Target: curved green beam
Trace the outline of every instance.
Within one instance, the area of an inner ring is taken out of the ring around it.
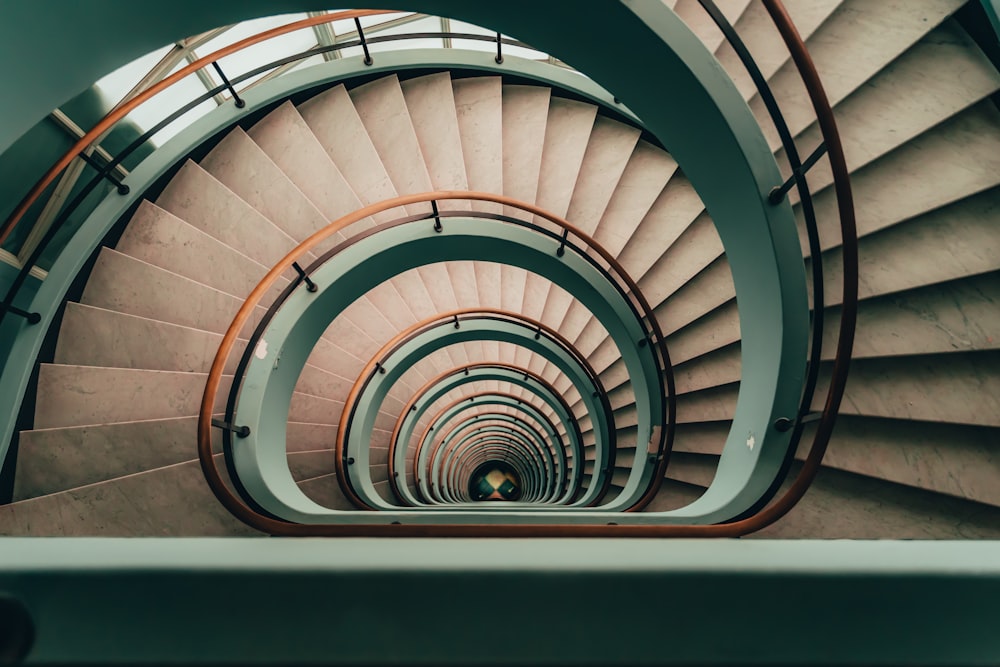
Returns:
[[[582,457],[583,446],[578,423],[566,404],[560,397],[538,382],[536,377],[529,372],[501,366],[481,366],[462,373],[460,369],[453,375],[446,377],[430,391],[420,398],[419,403],[405,415],[399,433],[394,452],[394,470],[407,473],[405,463],[408,446],[401,436],[405,433],[412,434],[412,430],[431,406],[444,395],[453,390],[471,382],[493,380],[505,382],[524,388],[545,402],[559,419],[566,434],[575,462]],[[566,450],[565,446],[560,446],[557,451],[560,458],[560,464],[564,469],[568,469]],[[574,470],[569,480],[571,488],[577,479],[580,471]]]
[[[442,464],[435,477],[438,489],[444,489],[455,483],[449,476],[453,471],[448,466],[451,459],[451,454],[464,442],[486,432],[494,433],[499,432],[518,435],[526,444],[530,441],[533,455],[533,459],[536,464],[544,467],[544,462],[535,455],[543,453],[544,438],[533,428],[527,427],[524,422],[509,415],[487,414],[478,415],[462,424],[446,437],[448,441],[442,443],[443,455]],[[491,420],[486,425],[479,425],[485,420]],[[544,500],[539,497],[539,503]],[[551,479],[548,475],[544,477]]]
[[[535,431],[546,477],[550,479],[552,494],[556,491],[557,478],[561,480],[563,473],[559,472],[554,462],[551,447],[561,446],[561,441],[551,422],[535,407],[511,396],[500,394],[487,393],[461,402],[445,412],[431,424],[425,435],[426,440],[418,444],[419,458],[416,464],[418,469],[430,473],[430,482],[440,484],[440,468],[441,458],[445,456],[446,441],[440,442],[437,447],[431,447],[429,440],[433,440],[433,434],[441,433],[449,423],[470,409],[492,406],[510,407],[531,418],[535,424],[508,415],[511,421],[524,425]],[[545,437],[538,430],[540,426],[553,445],[545,441]],[[461,423],[448,435],[452,436],[460,428]],[[477,415],[469,415],[465,421],[474,420]],[[420,490],[425,490],[428,480],[424,479],[425,484]],[[500,418],[500,414],[493,417]]]
[[[19,299],[15,305],[43,316],[39,324],[29,325],[12,316],[7,317],[0,331],[9,347],[0,351],[0,461],[4,461],[12,438],[23,399],[44,340],[67,293],[93,253],[120,219],[142,198],[147,189],[165,176],[208,138],[215,136],[244,118],[297,93],[379,73],[426,69],[479,71],[485,74],[512,73],[543,85],[564,89],[600,105],[628,115],[628,111],[614,102],[612,96],[591,81],[561,67],[513,56],[505,56],[503,65],[498,65],[488,53],[458,49],[404,49],[379,53],[377,63],[367,67],[360,56],[338,59],[284,74],[240,93],[247,105],[241,109],[227,103],[214,109],[178,133],[139,164],[123,181],[131,187],[128,195],[111,194],[98,204],[60,251],[46,277],[29,299]],[[87,66],[86,55],[112,58],[115,52],[103,42],[98,54],[92,47],[75,55],[70,63],[60,63],[58,72],[65,75],[67,65]],[[0,110],[0,137],[9,129],[12,109],[5,104]],[[180,33],[164,42],[151,42],[137,56],[193,33]],[[41,98],[36,96],[29,100],[6,95],[5,101],[11,103],[34,102]],[[76,13],[78,6],[59,7],[58,17]],[[0,21],[0,36],[16,22]],[[144,34],[149,27],[145,23],[136,27],[135,36]],[[0,81],[13,70],[19,68],[0,68]],[[86,84],[85,89],[109,70],[98,69],[96,78]],[[57,90],[48,85],[52,78],[46,76],[45,94]],[[31,2],[30,15],[37,14],[39,4]],[[242,12],[245,6],[230,6],[228,11]],[[111,42],[121,34],[105,34]],[[0,40],[0,50],[12,43]],[[206,3],[200,3],[199,10],[210,10]],[[223,7],[212,2],[212,10]],[[7,148],[0,139],[0,150]]]
[[[443,377],[416,400],[412,408],[404,414],[396,442],[392,445],[394,453],[393,470],[406,472],[405,460],[408,444],[403,444],[399,436],[405,430],[409,434],[429,407],[448,391],[468,382],[479,380],[494,380],[506,382],[522,387],[543,400],[558,418],[564,429],[574,461],[579,461],[582,456],[583,444],[578,422],[561,396],[554,393],[530,371],[501,364],[476,364],[476,368],[462,367]],[[571,490],[580,476],[575,463],[566,487]],[[569,470],[565,448],[560,448],[558,452],[562,466]],[[398,497],[402,497],[394,482],[392,486]],[[558,502],[568,500],[568,496]]]

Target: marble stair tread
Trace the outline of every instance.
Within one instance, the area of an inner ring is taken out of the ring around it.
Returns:
[[[751,2],[733,25],[743,41],[763,75],[768,78],[775,74],[791,57],[765,7],[759,3]],[[844,0],[790,0],[783,3],[801,37],[807,40]],[[725,42],[716,51],[716,57],[734,82],[745,99],[750,99],[758,90],[733,49]]]
[[[860,358],[997,349],[1000,345],[1000,311],[996,308],[1000,300],[1000,273],[992,272],[947,283],[931,285],[900,293],[864,300],[859,304],[857,329],[852,354],[852,358]],[[839,309],[831,312],[825,323],[823,359],[832,359],[834,355]]]
[[[396,75],[389,75],[364,84],[349,91],[349,97],[355,108],[358,116],[395,189],[398,194],[413,194],[431,191],[433,187],[400,83]],[[406,207],[414,213],[429,210],[429,204]]]
[[[171,180],[155,201],[158,206],[263,265],[271,267],[296,246],[296,241],[221,183],[199,165],[188,160]]]
[[[848,167],[852,172],[888,153],[1000,89],[1000,75],[967,34],[952,19],[926,35],[910,49],[835,107],[835,116]],[[810,189],[819,190],[833,182],[828,160],[821,160],[808,173]],[[810,151],[822,141],[817,125],[813,123],[795,139],[801,151]]]
[[[994,131],[1000,122],[1000,112],[987,100],[974,106],[855,172],[851,178],[859,237],[863,237],[1000,185],[998,170],[1000,160],[1000,135]],[[828,188],[814,196],[817,221],[824,250],[839,245],[840,239],[833,192]]]
[[[393,198],[398,194],[384,165],[364,126],[344,85],[338,85],[312,98],[297,107],[303,118],[363,205],[371,204]],[[372,216],[376,222],[391,220],[403,214],[402,209],[395,209]]]
[[[565,217],[569,209],[576,183],[596,120],[597,108],[592,105],[563,98],[553,97],[550,102],[545,131],[536,197],[536,205],[557,216]]]
[[[1000,352],[991,350],[979,352],[962,352],[853,360],[840,414],[1000,427]],[[824,372],[820,378],[812,409],[820,410],[828,382]]]
[[[501,77],[472,77],[452,81],[453,93],[460,139],[469,190],[499,194],[503,194],[502,87]],[[473,210],[499,213],[503,209],[499,205],[483,202],[472,202]]]
[[[252,138],[242,128],[236,127],[199,163],[202,167],[246,202],[297,242],[301,242],[331,222],[323,214]],[[336,245],[343,237],[337,236],[321,244],[313,254],[318,255]]]
[[[217,501],[205,481],[198,461],[194,460],[143,472],[7,505],[0,506],[0,534],[7,536],[187,537],[206,536],[252,536],[260,534],[237,520]]]
[[[696,0],[679,0],[673,9],[707,48],[714,54],[725,40],[722,32],[708,14]],[[737,0],[718,4],[718,8],[731,25],[736,23],[749,4],[749,0]]]
[[[352,511],[356,509],[340,489],[339,483],[335,474],[330,474],[298,482],[299,487],[305,495],[318,504],[329,509]]]
[[[13,498],[15,502],[192,460],[197,457],[197,416],[25,431],[20,434],[17,469],[15,477]]]
[[[469,190],[451,78],[446,71],[409,79],[400,83],[412,125],[433,190]]]
[[[807,535],[816,539],[946,539],[959,540],[1000,538],[1000,509],[986,505],[829,468],[823,468],[799,504],[781,520],[748,537],[756,539],[779,538]],[[790,471],[790,479],[799,471],[796,463]]]
[[[62,322],[54,359],[56,364],[83,366],[96,366],[189,372],[208,372],[222,339],[220,334],[68,301]],[[245,346],[245,340],[239,339],[224,368],[227,374],[233,373]]]
[[[678,364],[674,368],[677,395],[687,394],[696,391],[739,382],[741,378],[741,367],[740,346],[736,344],[714,350],[686,363]]]
[[[289,453],[303,451],[313,451],[334,448],[339,427],[335,425],[288,421],[286,427],[286,448]]]
[[[328,222],[336,220],[362,207],[361,201],[292,102],[286,102],[275,109],[248,130],[248,134],[299,190],[305,194]],[[352,225],[337,237],[345,238],[370,228],[374,224],[370,218]]]
[[[836,105],[910,47],[926,33],[942,22],[964,3],[960,0],[915,0],[902,6],[856,0],[848,0],[836,9],[808,40],[807,45],[831,105]],[[793,135],[798,134],[814,120],[815,116],[797,71],[787,62],[768,82]],[[765,118],[761,99],[756,95],[749,103],[758,118]],[[776,148],[773,128],[764,126],[765,133],[770,135],[772,148]],[[853,45],[851,49],[843,49],[845,42]]]
[[[740,342],[740,324],[735,300],[733,300],[668,336],[666,341],[672,364],[676,366],[700,357],[713,351]],[[836,332],[831,329],[830,334],[836,337]]]
[[[566,215],[568,221],[589,235],[593,235],[602,218],[635,149],[640,135],[640,130],[599,115],[593,125]],[[564,292],[549,290],[543,312],[544,321],[554,323],[555,328],[572,340],[578,332],[577,327],[564,327],[567,313],[576,299]],[[575,324],[580,327],[590,319],[586,310],[579,306],[577,313],[580,321]]]
[[[254,289],[270,268],[259,263],[147,201],[143,201],[115,248],[119,252],[172,272],[231,295],[243,298]],[[283,277],[266,298],[272,302],[288,282]]]
[[[650,211],[676,170],[676,163],[668,154],[641,140],[632,153],[628,163],[606,208],[594,236],[596,241],[616,258]],[[580,338],[587,329],[602,328],[579,302],[573,301],[559,326],[560,332],[576,345],[580,342]]]
[[[531,204],[535,203],[539,183],[541,163],[551,96],[551,90],[545,87],[507,84],[502,87],[502,129],[503,153],[502,175],[504,195]],[[504,207],[504,215],[521,216],[527,215],[514,207]]]
[[[1000,187],[974,196],[863,238],[859,242],[859,296],[863,299],[898,293],[960,279],[968,276],[993,272],[1000,268],[1000,237],[996,232],[996,206],[1000,199]],[[838,282],[842,273],[842,261],[837,251],[824,252],[824,278],[829,295],[826,301],[832,306],[842,301]],[[917,252],[927,261],[917,265],[912,259]]]
[[[297,481],[302,481],[335,472],[335,452],[329,448],[324,450],[290,452],[287,458],[292,477]]]
[[[705,213],[688,227],[672,245],[668,247],[650,270],[637,280],[640,289],[654,308],[665,299],[680,289],[691,279],[707,267],[723,253],[722,242],[711,219]]]
[[[638,281],[653,267],[663,254],[704,211],[704,205],[688,179],[678,169],[657,197],[646,214],[618,252],[616,258],[634,280]]]
[[[102,308],[221,334],[227,331],[244,300],[107,248],[103,248],[83,292],[81,303]],[[241,337],[248,338],[266,309],[259,305],[241,332]]]
[[[150,370],[43,364],[39,367],[38,398],[35,408],[34,427],[38,429],[92,425],[194,416],[199,412],[208,374]],[[214,411],[223,412],[231,376],[223,376]]]
[[[677,397],[677,424],[712,422],[731,420],[735,412],[738,386],[731,385],[688,393]]]

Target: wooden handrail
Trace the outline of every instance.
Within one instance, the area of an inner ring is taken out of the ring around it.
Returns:
[[[394,13],[392,10],[350,10],[311,17],[273,28],[251,36],[220,49],[189,64],[112,110],[74,144],[42,177],[25,196],[0,228],[0,245],[6,240],[19,221],[46,189],[80,153],[134,109],[190,74],[222,58],[269,39],[302,29],[339,20]]]

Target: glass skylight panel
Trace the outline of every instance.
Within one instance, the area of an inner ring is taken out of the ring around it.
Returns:
[[[116,105],[140,81],[144,78],[149,71],[173,49],[175,45],[171,44],[147,54],[121,67],[98,80],[96,86],[111,106]]]
[[[368,39],[379,38],[383,36],[400,35],[422,32],[441,32],[441,23],[438,17],[422,17],[411,22],[371,32],[366,29],[365,33]],[[439,38],[428,38],[426,39],[414,39],[394,40],[370,45],[370,49],[374,53],[381,51],[426,48],[443,48],[443,41]]]
[[[535,60],[548,60],[548,55],[537,50],[503,44],[502,49],[502,54]],[[464,33],[488,36],[495,39],[496,33],[480,26],[456,20],[450,20],[452,33]],[[489,42],[465,39],[453,39],[452,44],[453,48],[458,48],[496,52],[496,42]],[[503,34],[504,39],[509,37]]]
[[[246,72],[279,59],[305,51],[317,45],[316,35],[311,28],[305,28],[290,33],[278,36],[248,47],[218,60],[220,66],[231,81]],[[238,24],[222,35],[201,46],[198,50],[199,56],[206,56],[219,49],[264,31],[307,18],[307,14],[286,14],[284,15],[256,19]],[[267,73],[261,73],[236,85],[237,90],[242,89]]]
[[[144,130],[151,128],[180,108],[207,92],[195,74],[191,73],[173,85],[164,90],[128,114],[127,118],[137,124]],[[197,119],[218,106],[209,98],[165,127],[152,138],[154,144],[161,145]],[[187,61],[181,61],[171,73],[175,72],[188,65]]]

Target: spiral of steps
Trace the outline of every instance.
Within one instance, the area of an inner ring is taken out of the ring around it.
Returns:
[[[298,104],[284,102],[251,125],[234,127],[199,160],[185,160],[162,191],[141,202],[119,237],[101,249],[78,300],[66,304],[53,357],[39,366],[32,427],[19,433],[13,502],[0,508],[0,534],[29,536],[219,536],[260,534],[229,515],[207,488],[196,455],[197,414],[209,367],[235,312],[268,269],[308,236],[352,211],[402,195],[436,191],[476,191],[510,197],[567,219],[612,254],[635,280],[663,328],[676,380],[677,429],[666,477],[646,511],[680,508],[702,495],[714,476],[740,391],[740,329],[733,282],[719,237],[697,193],[668,153],[625,116],[555,89],[488,76],[446,72],[390,74],[358,85],[338,84]],[[849,384],[823,468],[804,499],[790,514],[754,537],[889,538],[1000,538],[1000,237],[997,208],[1000,196],[1000,73],[954,16],[966,4],[958,0],[914,0],[906,3],[804,0],[787,4],[829,94],[850,166],[859,226],[861,304]],[[331,323],[299,376],[287,418],[287,463],[305,496],[330,509],[355,509],[337,478],[333,451],[345,403],[364,366],[399,332],[447,311],[497,309],[529,317],[559,332],[589,361],[609,395],[618,442],[608,495],[621,492],[638,451],[635,397],[618,350],[601,324],[567,290],[522,268],[475,260],[431,264],[408,270],[365,294]],[[579,421],[586,447],[580,470],[593,474],[594,431],[581,394],[555,366],[539,354],[505,342],[471,341],[444,348],[420,361],[394,385],[375,422],[367,471],[380,498],[394,503],[388,456],[392,428],[419,387],[444,372],[494,362],[523,369],[552,384]],[[820,139],[798,77],[761,4],[736,0],[720,4],[769,80],[801,151],[809,152]],[[731,47],[695,0],[678,0],[670,5],[717,57],[755,113],[781,165],[786,160],[756,90]],[[829,167],[823,159],[808,173],[823,237],[829,310],[836,314],[839,280],[835,201]],[[440,405],[492,391],[532,402],[531,393],[512,382],[489,380],[465,383],[442,397]],[[322,251],[393,219],[385,212],[342,231]],[[470,202],[473,211],[513,214],[498,203]],[[480,414],[515,416],[518,410],[505,406]],[[404,211],[425,214],[426,204]]]

